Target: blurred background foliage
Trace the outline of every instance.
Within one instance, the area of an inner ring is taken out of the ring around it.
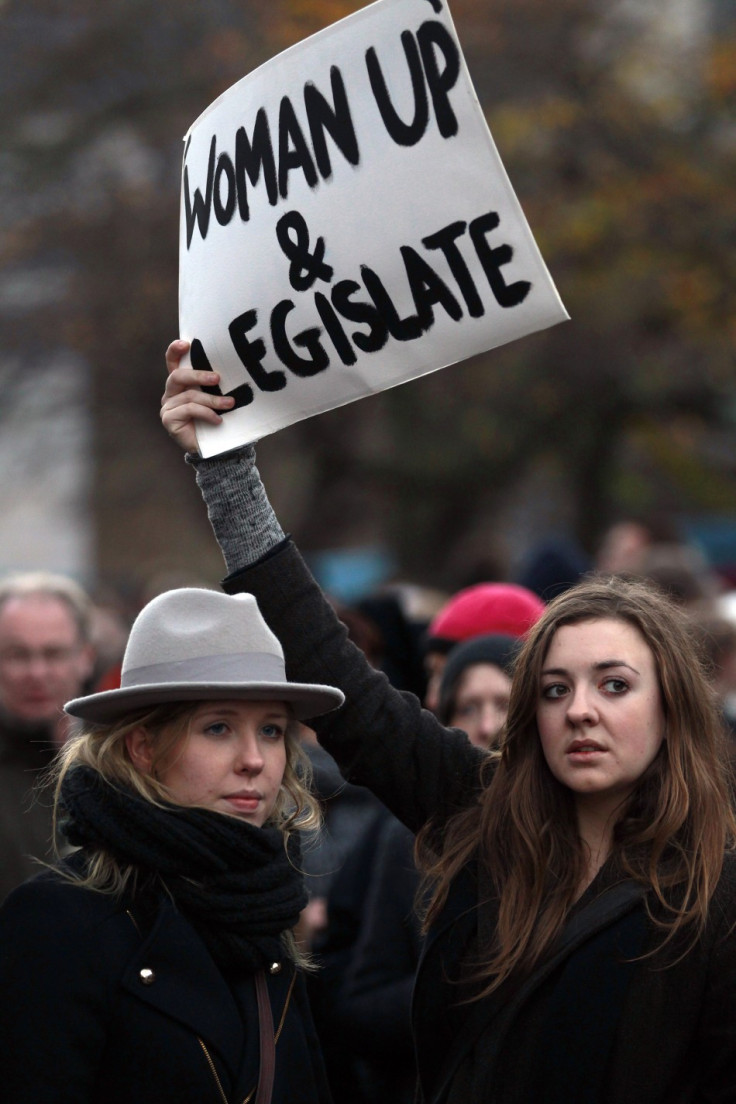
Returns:
[[[508,173],[572,321],[493,352],[293,427],[261,443],[259,461],[283,524],[307,550],[375,545],[387,548],[403,577],[453,589],[479,573],[508,574],[530,546],[550,533],[572,535],[589,554],[616,516],[658,510],[682,517],[736,515],[736,310],[736,11],[724,0],[452,0],[452,11],[474,84]],[[331,0],[8,0],[0,5],[2,24],[0,194],[1,428],[13,426],[24,389],[44,390],[48,400],[24,429],[27,467],[61,464],[72,434],[89,433],[78,523],[92,526],[91,578],[133,588],[165,568],[217,579],[221,566],[191,474],[158,425],[158,406],[164,378],[163,349],[177,332],[177,252],[181,137],[200,112],[224,89],[273,54],[364,5]],[[73,365],[83,387],[60,386],[61,365]],[[88,416],[81,424],[60,419],[70,404],[80,404]],[[4,477],[25,493],[11,462]]]

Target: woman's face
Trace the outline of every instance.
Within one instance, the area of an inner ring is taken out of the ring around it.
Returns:
[[[560,627],[553,637],[541,671],[537,712],[538,728],[545,760],[556,779],[575,793],[579,804],[616,806],[627,797],[657,755],[664,738],[665,726],[664,713],[654,656],[640,631],[628,623],[614,619],[598,619]]]
[[[165,763],[156,766],[156,778],[169,790],[174,801],[187,806],[200,806],[219,812],[237,816],[259,827],[263,825],[273,811],[286,768],[286,731],[292,717],[288,707],[278,701],[229,701],[204,703],[193,711],[187,734]],[[138,729],[128,737],[128,747],[132,760],[138,768],[150,773],[153,759],[151,743],[144,729]]]
[[[454,707],[449,722],[451,726],[462,728],[468,735],[471,743],[483,747],[493,746],[505,721],[508,710],[511,679],[500,667],[490,663],[476,663],[468,666],[459,677],[454,697]]]

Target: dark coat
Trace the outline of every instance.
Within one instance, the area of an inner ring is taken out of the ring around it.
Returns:
[[[410,1025],[411,992],[421,949],[419,921],[415,908],[415,897],[418,887],[418,875],[413,860],[414,837],[398,820],[386,814],[376,846],[371,867],[362,925],[343,987],[341,1014],[359,1052],[372,1059],[393,1060],[397,1067],[404,1063],[413,1069],[414,1059]]]
[[[366,1064],[372,1089],[370,1100],[376,1104],[413,1104],[416,1081],[416,1066],[411,1026],[411,998],[421,945],[419,922],[415,907],[418,876],[413,860],[413,835],[394,817],[385,812],[370,866],[362,875],[368,883],[362,923],[338,1001],[337,1012],[346,1036]]]
[[[707,929],[681,961],[664,969],[662,958],[645,959],[617,968],[637,935],[646,950],[657,936],[646,923],[640,894],[633,886],[623,900],[606,882],[605,869],[580,901],[556,952],[521,988],[501,1001],[460,1005],[456,981],[463,956],[478,933],[492,930],[494,904],[469,866],[456,880],[444,911],[428,937],[416,981],[413,1004],[414,1032],[424,1101],[463,1100],[463,1104],[557,1101],[555,1055],[566,1068],[566,1104],[720,1104],[736,1101],[736,865],[730,854],[712,901]],[[440,830],[450,816],[474,800],[480,789],[479,769],[484,756],[460,731],[444,729],[411,695],[399,693],[353,648],[290,542],[286,542],[258,564],[226,579],[225,590],[253,592],[265,618],[284,646],[289,678],[338,685],[347,694],[342,709],[310,723],[350,780],[369,787],[413,832],[431,818]],[[468,1090],[463,1099],[452,1076],[465,1080]],[[556,1049],[554,1030],[566,1025]]]
[[[144,919],[138,909],[46,873],[28,882],[11,894],[0,912],[0,1095],[7,1104],[184,1104],[241,1104],[256,1086],[259,1066],[258,1018],[253,975],[226,981],[196,931],[164,894]],[[302,978],[286,960],[267,980],[277,1041],[273,1104],[325,1104],[329,1099]]]
[[[49,860],[52,850],[52,794],[39,786],[39,777],[49,766],[56,751],[50,725],[22,726],[0,710],[0,904],[14,888],[39,871],[38,860]]]

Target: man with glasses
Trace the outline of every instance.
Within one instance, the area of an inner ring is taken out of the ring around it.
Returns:
[[[83,693],[93,667],[93,650],[90,642],[91,602],[83,590],[67,577],[48,573],[23,573],[0,579],[0,902],[17,885],[39,869],[34,859],[49,858],[52,833],[50,795],[36,785],[42,772],[66,737],[68,720],[62,710],[65,702]]]

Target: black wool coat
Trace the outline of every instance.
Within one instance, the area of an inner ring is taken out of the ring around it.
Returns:
[[[575,908],[555,952],[521,987],[500,999],[461,1004],[457,982],[462,962],[473,942],[493,930],[495,902],[471,865],[456,879],[443,913],[427,936],[413,995],[413,1024],[422,1100],[428,1104],[558,1104],[724,1104],[736,1102],[736,860],[729,854],[711,905],[706,930],[680,962],[667,964],[661,957],[626,961],[655,945],[657,935],[646,919],[640,890],[629,883],[614,887],[605,868]],[[440,831],[450,816],[477,799],[484,752],[472,747],[461,731],[444,729],[413,695],[396,692],[350,642],[290,541],[285,541],[257,564],[228,577],[223,586],[229,592],[250,591],[284,647],[289,678],[337,685],[347,694],[341,709],[310,722],[349,780],[371,789],[414,832],[431,818]]]
[[[52,797],[48,787],[39,786],[39,777],[49,767],[56,752],[51,726],[40,724],[32,728],[14,721],[0,709],[0,904],[14,888],[39,871],[37,859],[47,860],[51,859],[53,830]]]
[[[256,1086],[259,1067],[259,1028],[253,975],[225,980],[199,935],[163,893],[144,917],[135,902],[124,902],[74,885],[50,871],[28,881],[11,894],[0,911],[0,1099],[9,1104],[242,1104]],[[329,1104],[321,1058],[306,998],[302,975],[285,959],[267,979],[277,1043],[273,1104]]]

